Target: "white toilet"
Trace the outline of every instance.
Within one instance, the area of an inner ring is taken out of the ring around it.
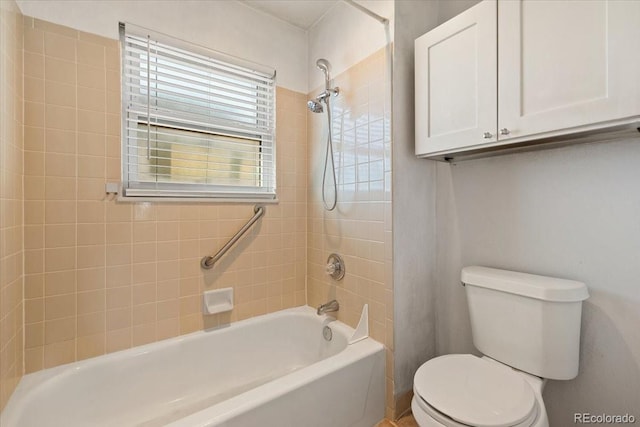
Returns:
[[[546,379],[566,380],[574,378],[578,375],[580,327],[582,302],[589,297],[585,283],[483,267],[473,266],[462,269],[462,282],[466,288],[474,345],[486,356],[480,357],[469,354],[446,355],[429,360],[418,369],[414,377],[413,415],[420,427],[462,426],[491,427],[548,427],[548,420],[542,395]]]

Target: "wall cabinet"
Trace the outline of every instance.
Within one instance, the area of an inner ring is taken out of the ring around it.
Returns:
[[[578,133],[640,122],[640,1],[610,0],[559,0],[551,1],[529,0],[485,0],[419,38],[415,41],[416,139],[416,155],[423,157],[444,158],[458,154],[506,148]]]

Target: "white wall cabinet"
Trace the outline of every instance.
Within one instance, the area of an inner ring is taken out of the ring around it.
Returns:
[[[424,157],[443,158],[454,154],[503,148],[544,139],[638,122],[640,116],[640,1],[612,0],[557,0],[551,1],[529,0],[485,0],[419,38],[415,42],[416,68],[415,72],[416,104],[416,155]]]

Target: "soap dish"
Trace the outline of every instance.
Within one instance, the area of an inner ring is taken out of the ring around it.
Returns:
[[[203,297],[203,313],[207,315],[215,314],[230,311],[233,309],[233,288],[227,288],[205,291]]]

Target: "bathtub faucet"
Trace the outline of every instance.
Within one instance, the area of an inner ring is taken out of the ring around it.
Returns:
[[[335,312],[339,310],[339,304],[336,300],[332,300],[322,305],[320,305],[317,309],[317,315],[321,315],[325,313],[331,312]]]

